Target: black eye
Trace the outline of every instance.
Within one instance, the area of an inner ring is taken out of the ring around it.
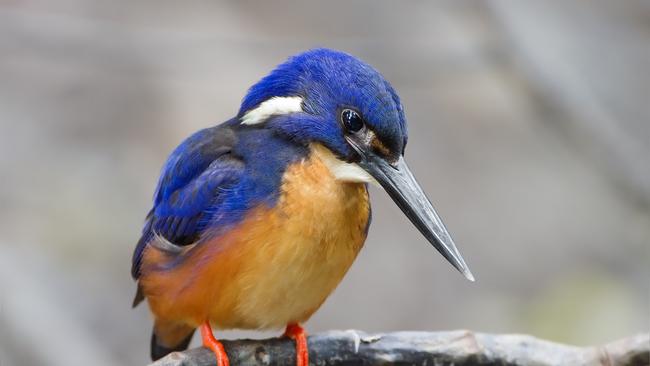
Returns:
[[[357,132],[362,129],[364,124],[362,119],[358,113],[353,110],[349,109],[344,109],[341,113],[341,120],[346,129],[350,132]]]

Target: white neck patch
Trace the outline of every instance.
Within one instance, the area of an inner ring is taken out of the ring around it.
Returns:
[[[263,102],[256,108],[247,112],[241,119],[241,123],[247,125],[253,125],[265,122],[270,116],[293,113],[302,111],[302,98],[298,96],[293,96],[291,97],[273,97]]]
[[[377,181],[368,173],[364,170],[356,163],[348,163],[337,159],[328,163],[328,167],[337,180],[345,182],[366,183],[370,183],[378,187],[381,187]]]
[[[321,145],[317,145],[313,150],[328,168],[333,176],[338,180],[344,182],[365,183],[369,183],[379,187],[381,187],[377,181],[368,173],[355,163],[348,163],[337,158],[326,148]]]

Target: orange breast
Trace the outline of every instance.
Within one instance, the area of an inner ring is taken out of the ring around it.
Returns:
[[[228,329],[232,328],[253,329],[280,328],[291,322],[304,322],[316,311],[343,278],[362,246],[365,239],[370,209],[366,187],[362,184],[341,182],[336,180],[322,160],[331,152],[315,144],[308,159],[289,167],[283,178],[282,193],[274,208],[260,207],[249,214],[241,224],[224,235],[188,250],[181,264],[167,271],[155,271],[142,276],[141,284],[154,314],[160,318],[196,325],[208,319],[218,328]],[[145,254],[144,266],[166,260],[165,255],[150,247]]]

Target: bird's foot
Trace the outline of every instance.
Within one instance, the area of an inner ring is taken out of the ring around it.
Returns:
[[[217,366],[229,366],[229,360],[222,343],[217,340],[214,336],[210,325],[208,321],[204,322],[206,323],[201,324],[200,329],[202,340],[203,346],[210,349],[215,355],[217,363]]]
[[[297,324],[289,324],[286,328],[284,335],[285,336],[292,339],[296,342],[296,366],[308,366],[309,364],[308,352],[307,341],[307,334],[301,326]]]

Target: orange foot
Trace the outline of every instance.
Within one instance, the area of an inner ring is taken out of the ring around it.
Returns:
[[[206,323],[201,324],[200,329],[202,340],[203,346],[212,350],[215,355],[217,363],[217,366],[229,366],[229,360],[227,355],[221,342],[218,341],[213,335],[211,327],[208,321],[204,322]]]
[[[284,336],[288,337],[292,339],[296,342],[296,366],[309,366],[308,352],[307,341],[307,337],[306,333],[303,328],[296,324],[289,324],[286,328]]]

